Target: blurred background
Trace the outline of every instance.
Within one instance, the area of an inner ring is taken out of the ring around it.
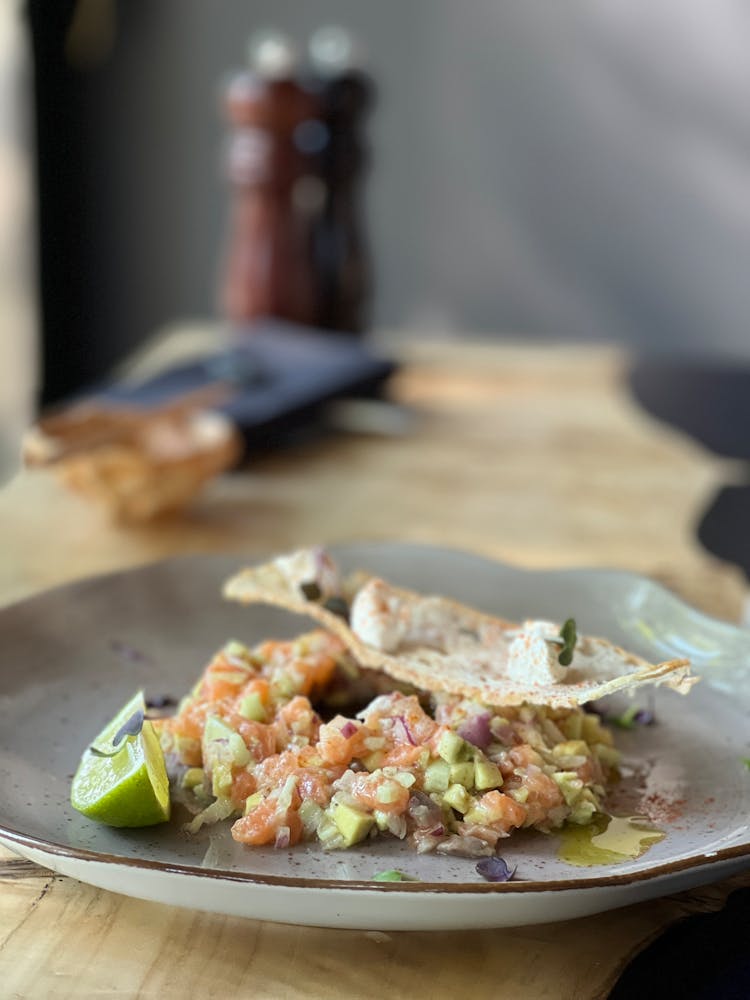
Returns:
[[[357,124],[362,152],[354,198],[361,203],[361,256],[367,268],[361,325],[404,335],[614,340],[642,349],[747,358],[750,240],[750,9],[742,0],[683,3],[678,0],[574,0],[561,6],[556,0],[470,0],[460,5],[442,0],[345,0],[214,0],[30,0],[4,3],[0,12],[0,213],[2,217],[0,375],[3,424],[25,423],[38,398],[54,402],[97,377],[168,322],[222,317],[221,278],[231,211],[227,142],[233,128],[222,105],[233,73],[247,65],[247,41],[263,29],[278,29],[304,64],[311,35],[323,26],[338,26],[353,43],[344,60],[366,72],[372,87]]]

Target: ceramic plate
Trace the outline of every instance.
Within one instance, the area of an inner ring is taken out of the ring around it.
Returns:
[[[53,590],[0,612],[3,655],[0,685],[0,841],[30,859],[94,885],[146,899],[268,920],[350,928],[419,929],[515,925],[581,916],[716,880],[750,867],[750,772],[741,759],[750,756],[750,633],[699,614],[654,583],[632,575],[601,570],[527,571],[458,552],[410,544],[343,545],[333,550],[345,568],[363,567],[419,591],[440,592],[509,618],[575,616],[582,631],[605,636],[654,660],[689,655],[703,680],[686,698],[665,690],[654,692],[655,724],[617,733],[626,775],[617,793],[627,812],[648,813],[667,836],[637,859],[596,867],[577,867],[558,859],[559,837],[521,832],[503,843],[502,854],[517,870],[516,880],[498,886],[479,879],[471,860],[416,855],[397,841],[330,853],[303,845],[288,851],[244,848],[232,842],[226,822],[190,838],[177,822],[139,831],[109,830],[81,817],[68,804],[70,780],[83,747],[141,685],[149,695],[185,693],[213,651],[231,637],[251,643],[270,637],[288,637],[309,627],[309,622],[276,609],[230,605],[219,598],[220,584],[243,560],[222,556],[186,557]],[[413,883],[372,883],[374,873],[396,866],[421,879]]]

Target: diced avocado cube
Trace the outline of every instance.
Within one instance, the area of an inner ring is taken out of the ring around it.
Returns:
[[[240,767],[246,766],[251,761],[251,755],[241,735],[217,717],[213,716],[207,719],[204,731],[204,757],[207,751],[212,755],[224,758],[228,758],[232,765]]]
[[[211,774],[212,790],[215,796],[226,795],[231,785],[233,767],[244,767],[250,762],[251,756],[241,736],[218,717],[212,716],[207,719],[203,736],[203,759],[206,770]]]
[[[583,787],[583,782],[575,771],[563,771],[552,774],[552,776],[564,798],[567,805],[572,806],[580,798]]]
[[[573,807],[568,818],[570,822],[580,825],[585,825],[589,823],[594,815],[597,811],[596,805],[590,801],[583,799]]]
[[[386,779],[376,790],[375,797],[379,803],[386,805],[391,805],[399,801],[402,795],[402,786],[394,780],[390,779]]]
[[[472,801],[471,797],[464,786],[459,784],[452,784],[443,795],[443,802],[448,804],[451,808],[455,809],[459,812],[464,813],[470,808]]]
[[[373,812],[373,818],[379,830],[383,832],[389,829],[389,814],[376,808]]]
[[[470,808],[465,813],[463,818],[466,823],[481,825],[486,825],[490,822],[490,818],[486,809],[475,800],[473,800]]]
[[[447,790],[451,782],[450,779],[451,766],[445,761],[440,760],[430,763],[425,770],[423,786],[425,792],[442,791]]]
[[[328,810],[324,811],[317,826],[317,835],[323,848],[326,850],[338,849],[345,846],[344,838],[332,817],[330,806]]]
[[[352,846],[365,838],[372,828],[374,820],[371,815],[353,807],[340,803],[335,806],[332,816],[334,823],[342,837],[346,847]]]
[[[471,750],[469,744],[455,732],[448,730],[442,736],[438,744],[438,754],[445,761],[452,764],[467,760],[469,759]]]
[[[183,761],[200,759],[201,755],[201,746],[200,741],[195,738],[175,735],[173,745],[174,751]]]
[[[395,780],[405,788],[410,788],[415,784],[416,780],[415,775],[407,771],[396,772],[394,776]]]
[[[580,736],[588,743],[611,741],[611,736],[605,728],[601,724],[599,716],[588,713],[583,716]],[[605,741],[605,734],[610,739]]]
[[[204,775],[203,769],[198,767],[191,767],[184,773],[181,784],[184,789],[192,789],[203,783]]]
[[[222,651],[226,657],[243,658],[250,657],[250,651],[248,647],[240,641],[234,640],[229,640],[224,646]]]
[[[582,738],[583,722],[584,717],[578,712],[572,712],[564,721],[561,726],[564,733],[568,739],[578,739]]]
[[[299,807],[298,814],[303,825],[306,836],[311,837],[315,832],[324,815],[323,809],[311,799],[304,799]]]
[[[366,769],[370,772],[377,770],[381,766],[384,759],[384,754],[382,750],[377,750],[361,758],[362,762]]]
[[[607,766],[612,767],[616,767],[620,762],[620,752],[611,746],[603,743],[597,743],[592,746],[593,752],[600,761]]]
[[[454,783],[462,785],[468,789],[474,787],[475,775],[475,765],[471,761],[467,761],[450,765],[450,783]]]
[[[265,797],[263,792],[259,791],[248,796],[245,802],[244,815],[247,815],[261,803]]]
[[[253,721],[262,722],[266,722],[266,711],[260,696],[256,690],[244,696],[240,702],[238,708],[239,714],[246,719]]]
[[[221,761],[213,764],[211,768],[211,787],[213,795],[217,797],[224,797],[229,795],[232,783],[232,775],[231,766],[225,762]]]
[[[553,752],[557,757],[585,756],[589,756],[589,748],[587,744],[584,740],[569,740],[558,744],[554,747]]]
[[[503,784],[503,777],[497,765],[487,760],[479,760],[474,763],[474,783],[477,790],[484,791],[501,787]]]
[[[297,687],[293,679],[287,674],[282,673],[274,678],[271,687],[271,693],[273,698],[278,701],[283,701],[291,699],[297,692]]]

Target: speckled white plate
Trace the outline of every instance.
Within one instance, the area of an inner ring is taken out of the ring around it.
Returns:
[[[26,857],[94,885],[145,899],[276,921],[370,929],[428,929],[515,925],[577,917],[713,881],[750,867],[750,773],[740,759],[750,755],[750,633],[699,614],[657,585],[633,575],[599,570],[527,571],[459,552],[416,545],[379,543],[341,546],[333,550],[346,568],[364,567],[417,590],[443,593],[510,618],[575,616],[582,631],[602,635],[655,660],[688,654],[704,679],[687,698],[668,691],[655,692],[656,724],[619,734],[629,774],[620,790],[635,808],[651,812],[667,836],[638,859],[604,867],[576,868],[558,859],[559,838],[531,833],[513,835],[501,852],[518,869],[515,881],[496,886],[479,879],[470,860],[415,855],[399,843],[372,843],[352,851],[328,853],[304,846],[287,851],[244,848],[232,842],[226,822],[190,839],[176,822],[140,831],[117,831],[87,821],[68,806],[70,780],[83,747],[140,685],[151,695],[185,693],[212,652],[231,636],[252,643],[268,637],[287,637],[310,626],[306,620],[264,607],[245,608],[219,600],[220,583],[244,561],[226,556],[182,558],[57,589],[0,611],[0,841]],[[374,873],[396,866],[422,879],[414,883],[372,883]]]

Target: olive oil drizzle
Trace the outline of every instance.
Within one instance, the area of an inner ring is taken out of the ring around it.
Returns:
[[[557,855],[560,860],[579,867],[617,864],[640,857],[652,846],[664,838],[664,832],[651,825],[648,819],[641,816],[619,817],[598,813],[592,822],[585,826],[570,824],[561,831],[561,845]]]

